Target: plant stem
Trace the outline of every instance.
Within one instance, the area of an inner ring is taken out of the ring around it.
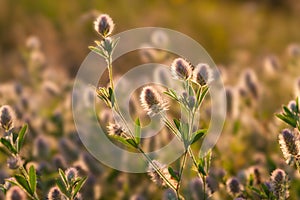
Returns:
[[[179,172],[179,178],[178,183],[176,189],[176,193],[178,197],[180,196],[179,192],[180,186],[182,179],[183,171],[186,163],[187,155],[188,151],[186,150],[183,156],[183,159],[180,171]]]
[[[176,192],[176,190],[175,185],[174,187],[172,183],[170,183],[170,182],[161,172],[159,168],[154,164],[152,160],[141,148],[141,147],[138,146],[137,148],[143,155],[152,166],[159,175],[165,182],[168,186]]]

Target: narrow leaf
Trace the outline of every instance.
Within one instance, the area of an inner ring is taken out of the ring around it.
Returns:
[[[78,182],[75,187],[74,189],[73,198],[75,198],[77,194],[80,190],[85,182],[87,178],[88,177],[85,177],[83,178],[79,181]]]
[[[141,143],[140,142],[141,136],[141,127],[139,118],[137,118],[135,122],[135,135],[137,144]]]
[[[56,181],[56,184],[62,193],[68,197],[70,196],[70,193],[68,192],[64,183],[63,180],[59,179]]]
[[[31,165],[29,169],[29,181],[31,189],[33,192],[34,194],[36,190],[37,180],[36,175],[36,171],[33,165]]]
[[[35,194],[34,193],[31,189],[27,181],[22,175],[17,174],[14,176],[18,184],[31,195]]]
[[[201,129],[197,130],[197,131],[193,133],[192,138],[190,143],[191,145],[195,143],[196,142],[206,134],[207,130],[208,129]]]
[[[28,126],[26,123],[21,129],[18,134],[17,145],[17,152],[20,152],[22,146],[24,141],[24,139]]]
[[[180,121],[179,120],[174,118],[173,121],[177,129],[180,131]]]
[[[8,150],[14,154],[18,153],[17,152],[17,151],[7,139],[3,138],[1,138],[0,141]]]
[[[59,169],[59,174],[61,178],[61,179],[63,182],[66,188],[68,186],[68,182],[65,174],[63,170],[61,169]]]
[[[130,138],[131,139],[126,139],[126,142],[129,144],[133,147],[137,148],[138,146],[138,145],[135,140]]]
[[[179,181],[179,179],[178,174],[174,171],[172,167],[168,167],[168,170],[172,178],[173,178],[177,181]]]

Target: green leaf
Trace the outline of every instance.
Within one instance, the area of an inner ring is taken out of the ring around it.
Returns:
[[[18,184],[31,195],[35,194],[34,193],[31,189],[27,181],[22,175],[17,174],[14,176]]]
[[[174,118],[173,121],[177,129],[180,131],[180,121],[178,119]]]
[[[197,130],[197,131],[193,133],[192,138],[190,143],[191,145],[195,143],[196,142],[201,138],[207,133],[207,129],[201,129]]]
[[[111,53],[112,55],[120,39],[120,37],[119,37],[117,38],[112,41],[112,46],[111,44],[112,48]]]
[[[58,179],[56,182],[56,184],[62,193],[68,197],[72,196],[71,195],[67,190],[67,189],[62,179]]]
[[[75,187],[73,193],[74,191],[73,196],[72,198],[75,198],[77,194],[80,190],[85,182],[87,178],[88,177],[83,177],[85,178],[81,178],[77,183]]]
[[[63,170],[61,169],[59,169],[59,174],[61,178],[61,179],[63,182],[66,188],[67,186],[68,188],[68,183],[67,178]]]
[[[266,196],[269,197],[270,195],[270,191],[268,187],[263,183],[262,185],[261,183],[261,186]]]
[[[205,176],[208,174],[206,173],[202,164],[198,164],[198,172]]]
[[[141,129],[140,120],[138,117],[135,122],[135,135],[137,144],[141,143],[140,142],[141,136]]]
[[[294,118],[294,114],[291,112],[287,106],[283,106],[283,109],[284,111],[287,115],[288,116],[292,118]]]
[[[130,138],[131,139],[126,139],[126,142],[133,147],[136,148],[138,147],[138,145],[135,140]]]
[[[179,179],[178,174],[174,171],[172,167],[168,167],[168,170],[172,178],[173,178],[177,181],[179,181]]]
[[[109,97],[109,99],[111,103],[111,106],[114,107],[114,105],[115,99],[113,90],[110,86],[108,89]]]
[[[37,181],[36,175],[36,171],[33,165],[31,165],[29,169],[29,181],[32,192],[35,193],[36,189]]]
[[[102,57],[106,59],[107,57],[106,52],[105,54],[103,50],[98,48],[99,47],[89,46],[90,51],[91,50]]]
[[[199,97],[198,106],[201,105],[201,104],[203,101],[208,92],[209,88],[209,87],[206,86],[202,91]]]
[[[3,184],[0,184],[0,191],[2,191],[5,195],[6,193],[6,189]]]
[[[296,121],[285,116],[281,114],[276,114],[275,116],[283,121],[288,124],[295,128],[296,128],[297,122]]]
[[[11,141],[6,140],[8,139],[2,138],[1,137],[0,141],[8,150],[14,154],[17,154],[17,150],[15,148],[10,142]]]
[[[17,143],[17,152],[20,152],[22,146],[24,142],[24,138],[26,133],[26,131],[28,127],[28,126],[26,123],[21,129],[18,134]]]

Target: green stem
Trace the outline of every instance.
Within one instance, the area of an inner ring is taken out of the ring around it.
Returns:
[[[178,197],[180,196],[179,192],[180,186],[182,179],[183,171],[186,163],[187,155],[188,151],[185,151],[183,158],[182,164],[181,167],[179,174],[179,178],[178,183],[176,189],[176,193]]]
[[[152,160],[141,148],[142,147],[137,147],[137,148],[143,155],[152,166],[159,175],[165,182],[168,186],[176,192],[176,190],[175,185],[174,187],[172,183],[170,183],[170,182],[161,172],[159,168],[154,164]]]

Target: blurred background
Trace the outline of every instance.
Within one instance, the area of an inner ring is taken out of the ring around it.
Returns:
[[[84,146],[79,149],[74,145],[81,145],[76,133],[72,119],[70,94],[71,96],[72,80],[89,51],[88,47],[99,37],[93,28],[93,22],[100,13],[108,13],[116,24],[115,33],[138,27],[156,26],[173,29],[191,37],[201,44],[220,68],[228,95],[228,117],[223,132],[213,155],[213,166],[215,174],[224,172],[224,177],[238,176],[242,182],[247,170],[254,166],[260,166],[263,176],[267,178],[277,166],[287,170],[292,181],[291,193],[292,199],[300,199],[300,179],[295,170],[285,164],[277,140],[277,135],[285,125],[275,119],[274,113],[279,112],[282,104],[286,104],[300,93],[300,83],[297,78],[300,74],[300,3],[296,0],[213,0],[209,1],[183,0],[121,1],[79,0],[75,1],[31,0],[0,0],[0,105],[9,104],[15,109],[20,123],[27,122],[30,126],[30,133],[27,139],[27,147],[24,151],[30,162],[34,162],[41,167],[41,171],[54,173],[58,165],[63,168],[74,165],[92,174],[89,183],[83,193],[89,194],[92,190],[97,197],[86,197],[86,199],[154,199],[161,199],[166,191],[155,186],[146,175],[129,174],[118,172],[101,165],[85,152]],[[11,173],[6,166],[6,158],[0,153],[1,181]],[[53,182],[50,176],[45,178],[46,185],[40,189],[44,196]],[[215,195],[215,199],[231,199],[222,191]],[[48,148],[47,157],[39,155],[40,149]],[[135,59],[126,59],[126,66],[134,66]],[[191,194],[191,198],[197,199],[192,190],[186,189],[186,193]],[[106,113],[102,112],[98,117],[107,120]],[[80,166],[91,161],[90,166]],[[58,160],[66,165],[54,163]],[[218,185],[222,190],[226,186]],[[186,183],[188,189],[191,183]]]

